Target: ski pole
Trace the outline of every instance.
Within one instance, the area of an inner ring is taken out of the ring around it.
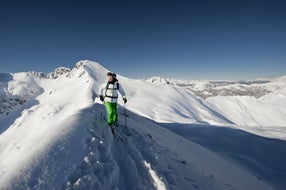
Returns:
[[[124,102],[124,110],[125,124],[125,131],[128,136],[132,136],[131,135],[129,127],[127,127],[127,119],[128,115],[127,112],[126,105]]]
[[[124,110],[125,124],[125,128],[127,128],[127,123],[126,116],[127,118],[126,107],[126,103],[124,103]]]

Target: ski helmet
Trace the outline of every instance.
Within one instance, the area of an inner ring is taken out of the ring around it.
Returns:
[[[110,72],[107,72],[107,76],[113,76],[111,77],[116,78],[116,73],[112,72],[108,71]]]

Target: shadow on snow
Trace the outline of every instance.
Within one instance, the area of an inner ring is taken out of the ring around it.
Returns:
[[[225,127],[221,127],[208,125],[192,124],[164,123],[160,123],[160,125],[187,139],[197,143],[201,145],[215,153],[247,170],[258,177],[258,179],[267,181],[276,188],[282,189],[286,189],[286,164],[285,160],[286,156],[286,141],[259,136],[242,130]]]

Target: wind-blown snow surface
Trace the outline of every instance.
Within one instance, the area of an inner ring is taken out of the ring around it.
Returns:
[[[124,134],[124,117],[120,116],[118,133],[122,134],[124,141],[120,142],[114,140],[103,116],[105,112],[103,105],[93,103],[99,86],[106,81],[106,75],[107,69],[96,63],[88,61],[80,61],[73,70],[61,69],[48,76],[32,73],[0,74],[1,85],[0,94],[4,104],[3,112],[0,116],[0,189],[181,189],[273,189],[271,184],[258,173],[253,173],[230,160],[226,160],[184,137],[162,127],[150,119],[162,122],[182,122],[222,125],[231,125],[232,121],[206,102],[198,98],[192,93],[182,88],[173,87],[168,85],[159,86],[142,80],[134,80],[118,76],[128,95],[128,115],[127,122],[131,136]],[[283,189],[280,183],[273,186]],[[118,110],[122,113],[123,107]],[[140,115],[150,118],[145,118]]]

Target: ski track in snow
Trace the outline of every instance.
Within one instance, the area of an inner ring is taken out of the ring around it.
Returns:
[[[130,189],[134,189],[135,186],[137,190],[144,189],[158,189],[162,190],[166,189],[165,184],[152,168],[150,161],[146,161],[145,158],[153,158],[156,153],[154,149],[152,139],[147,135],[141,135],[130,129],[132,136],[129,136],[124,133],[124,126],[121,125],[120,128],[116,128],[116,133],[121,135],[123,142],[120,142],[114,138],[109,127],[101,117],[101,112],[94,110],[93,113],[95,117],[92,122],[92,126],[88,128],[89,136],[86,141],[86,154],[81,163],[68,179],[65,189]],[[98,105],[97,107],[101,110],[104,108]],[[154,165],[156,158],[151,160]],[[165,171],[167,174],[169,171]]]
[[[210,189],[237,189],[227,182],[222,182],[225,180],[218,175],[206,169],[201,170],[201,161],[194,159],[189,160],[187,157],[198,157],[202,156],[200,150],[196,147],[188,147],[195,150],[191,153],[181,153],[176,151],[177,145],[170,147],[165,143],[168,139],[148,130],[149,127],[153,128],[155,126],[159,127],[157,124],[135,115],[130,112],[131,116],[128,120],[131,136],[125,135],[123,123],[123,118],[120,119],[120,127],[115,131],[123,137],[123,142],[118,142],[112,135],[109,127],[107,126],[106,121],[102,120],[101,113],[104,107],[100,105],[95,105],[90,109],[93,114],[84,114],[87,121],[86,129],[88,132],[85,142],[84,150],[85,154],[81,156],[82,161],[75,168],[68,177],[68,182],[64,185],[64,189],[120,189],[133,190],[135,186],[137,190],[146,189],[157,189],[162,190],[166,189],[183,190]],[[182,145],[186,146],[185,140],[181,139],[180,141]],[[261,189],[272,189],[266,186]],[[169,134],[165,129],[163,132]],[[169,140],[173,139],[172,134]],[[186,154],[186,159],[182,156]],[[141,126],[143,122],[145,125]]]

